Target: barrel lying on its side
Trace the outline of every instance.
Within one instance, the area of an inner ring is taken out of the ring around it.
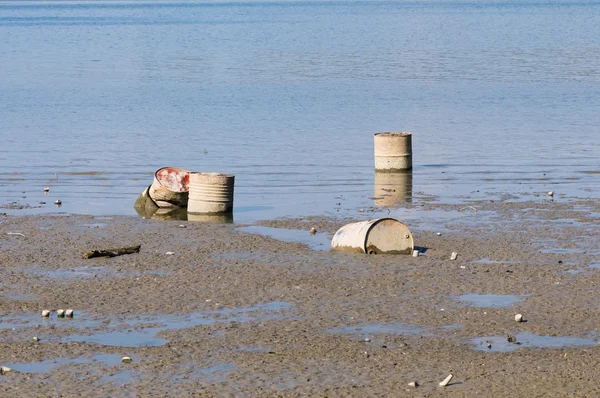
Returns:
[[[335,234],[332,240],[331,246],[333,250],[337,250],[351,252],[373,254],[411,254],[414,247],[414,243],[412,235],[407,226],[397,220],[390,218],[384,218],[348,224],[339,229]]]
[[[169,167],[164,167],[155,172],[154,180],[149,189],[149,195],[158,207],[186,207],[188,202],[189,180],[190,172],[181,168]]]

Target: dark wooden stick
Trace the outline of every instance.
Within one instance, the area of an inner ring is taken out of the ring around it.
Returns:
[[[139,253],[141,245],[135,245],[137,246],[124,247],[111,249],[99,250],[95,250],[88,252],[84,253],[83,258],[86,259],[97,257],[113,257],[128,254]]]

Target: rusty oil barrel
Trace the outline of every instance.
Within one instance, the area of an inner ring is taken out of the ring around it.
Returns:
[[[165,167],[155,171],[154,180],[152,184],[149,188],[149,195],[158,207],[164,208],[167,207],[186,207],[188,202],[189,178],[190,172],[181,168],[171,167]]]
[[[414,243],[412,235],[410,231],[406,225],[395,219],[389,218],[384,218],[348,224],[339,229],[333,237],[331,244],[332,249],[342,251],[358,253],[375,254],[412,254],[414,247]]]

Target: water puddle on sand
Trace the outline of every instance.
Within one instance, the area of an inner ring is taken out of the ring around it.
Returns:
[[[101,377],[100,381],[109,383],[113,384],[117,386],[124,386],[131,383],[135,380],[141,378],[138,372],[129,369],[127,370],[121,370],[116,372],[112,374]]]
[[[328,329],[327,332],[333,334],[352,334],[362,336],[367,336],[377,334],[423,334],[426,330],[423,328],[418,326],[397,322],[398,323],[380,324],[369,324],[357,326],[352,326]]]
[[[0,322],[0,329],[14,329],[43,326],[83,329],[94,329],[88,334],[74,334],[55,337],[46,333],[52,331],[43,329],[37,334],[44,341],[82,342],[110,346],[130,347],[159,346],[167,343],[167,339],[155,336],[160,332],[183,329],[203,325],[211,325],[227,322],[243,322],[277,320],[287,319],[288,313],[292,306],[286,302],[277,301],[244,307],[202,311],[181,315],[146,315],[132,316],[127,318],[115,316],[109,324],[105,324],[106,318],[92,318],[84,313],[76,313],[74,318],[57,318],[54,313],[50,318],[43,318],[38,314],[28,314],[12,317],[1,317]]]
[[[502,308],[509,307],[516,303],[520,302],[524,298],[530,295],[507,295],[485,294],[465,294],[460,296],[451,296],[452,299],[461,302],[465,302],[474,307],[487,308]]]
[[[196,312],[184,315],[163,315],[141,316],[128,320],[111,322],[110,327],[114,330],[97,332],[89,335],[73,335],[62,337],[62,341],[91,343],[103,345],[129,347],[158,346],[168,343],[166,339],[155,336],[160,332],[183,329],[203,325],[211,325],[224,322],[242,322],[271,320],[284,318],[280,312],[290,309],[291,305],[285,302],[269,302],[248,307]]]
[[[69,359],[63,358],[55,358],[36,362],[22,363],[14,363],[5,365],[18,372],[25,373],[48,373],[53,369],[60,366],[70,364],[78,364],[94,362],[95,361],[100,362],[107,366],[113,366],[119,364],[121,361],[121,356],[113,354],[100,354],[90,357],[83,356]]]
[[[306,230],[297,230],[281,228],[276,228],[260,226],[249,226],[236,229],[240,231],[269,237],[286,242],[297,243],[301,243],[307,245],[311,250],[330,251],[331,239],[328,233],[317,233],[312,235]]]
[[[105,277],[112,276],[116,277],[139,276],[146,274],[160,276],[169,275],[169,271],[159,270],[148,270],[143,272],[137,271],[117,271],[108,267],[100,266],[82,266],[72,268],[52,270],[47,270],[36,268],[26,270],[27,273],[54,279],[68,279]]]
[[[526,331],[512,336],[491,336],[474,338],[470,340],[474,346],[474,350],[496,352],[510,352],[519,349],[520,347],[531,348],[562,348],[580,346],[589,346],[597,344],[596,340],[589,338],[554,336],[539,336]],[[491,344],[490,348],[487,347]]]
[[[496,260],[492,260],[487,258],[483,258],[478,260],[472,261],[473,264],[493,265],[504,264],[514,264],[517,262],[515,261],[508,261]]]

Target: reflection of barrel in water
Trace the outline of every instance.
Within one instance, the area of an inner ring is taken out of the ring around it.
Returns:
[[[408,171],[409,172],[388,173],[390,172],[375,172],[374,185],[374,205],[378,207],[391,207],[397,205],[402,202],[412,202],[413,177],[412,172]]]
[[[187,220],[190,222],[196,222],[217,223],[233,223],[233,213],[211,214],[201,214],[187,213]]]

